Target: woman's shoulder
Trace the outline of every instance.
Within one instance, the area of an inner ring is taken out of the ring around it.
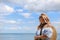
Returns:
[[[56,32],[56,30],[54,26],[50,24],[48,24],[43,27],[45,28],[49,28]]]
[[[43,27],[52,27],[52,28],[54,27],[50,24],[47,24]]]

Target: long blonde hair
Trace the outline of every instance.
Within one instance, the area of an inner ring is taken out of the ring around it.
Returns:
[[[43,17],[43,19],[45,23],[49,23],[49,19],[47,15],[42,13],[40,17],[39,15],[39,21],[41,17],[42,19]]]
[[[42,13],[39,17],[39,21],[41,17],[42,19],[43,17],[44,23],[49,24],[50,22],[48,16],[46,14]],[[44,24],[40,23],[40,26],[39,24],[38,29],[42,26],[44,26]]]

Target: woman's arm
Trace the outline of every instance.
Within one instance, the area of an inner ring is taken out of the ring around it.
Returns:
[[[48,37],[45,35],[41,35],[39,36],[35,36],[35,39],[40,39],[38,38],[44,39]]]

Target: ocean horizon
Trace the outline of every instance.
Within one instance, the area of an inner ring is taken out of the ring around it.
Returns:
[[[0,33],[0,40],[34,40],[35,33]],[[57,36],[57,40],[60,40],[60,33],[58,33]]]

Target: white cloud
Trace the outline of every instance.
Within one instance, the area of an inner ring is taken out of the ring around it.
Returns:
[[[14,20],[9,20],[1,19],[0,22],[1,24],[1,22],[7,24],[14,24],[18,22]]]
[[[25,20],[24,22],[23,19],[18,19],[17,21],[17,25],[24,24],[25,24]]]
[[[14,12],[14,8],[11,7],[7,5],[2,2],[0,4],[0,23],[3,24],[5,23],[3,22],[8,20],[5,20],[5,16],[8,15],[9,15]],[[1,1],[2,0],[0,0],[0,1]]]
[[[9,28],[7,29],[9,30],[18,30],[18,27],[11,27]]]
[[[46,10],[50,11],[54,11],[57,10],[55,11],[59,10],[60,12],[60,7],[59,9],[60,5],[59,1],[60,2],[59,0],[46,0],[48,1],[44,0],[36,0],[38,1],[34,1],[29,3],[25,5],[25,9],[26,8],[32,11],[48,11]]]
[[[13,24],[18,23],[14,20],[9,20],[7,21],[6,22],[6,23],[10,23]]]
[[[9,7],[10,6],[5,5],[6,10],[9,12],[13,12],[14,11],[13,8]]]
[[[13,11],[14,13],[14,9],[13,8],[9,6],[4,4],[5,3],[0,3],[0,13],[1,17],[3,15],[8,15],[12,13]]]
[[[56,22],[52,22],[52,24],[60,24],[60,20],[59,22],[54,21]]]
[[[5,1],[10,3],[19,5],[29,10],[34,11],[39,11],[37,12],[44,11],[48,11],[46,10],[51,11],[53,11],[51,10],[56,11],[60,11],[60,0],[12,0],[14,1],[10,0],[7,0]]]
[[[31,13],[21,13],[21,15],[25,17],[26,18],[27,18],[31,17]]]
[[[23,30],[31,30],[31,28],[27,27],[22,27]]]

